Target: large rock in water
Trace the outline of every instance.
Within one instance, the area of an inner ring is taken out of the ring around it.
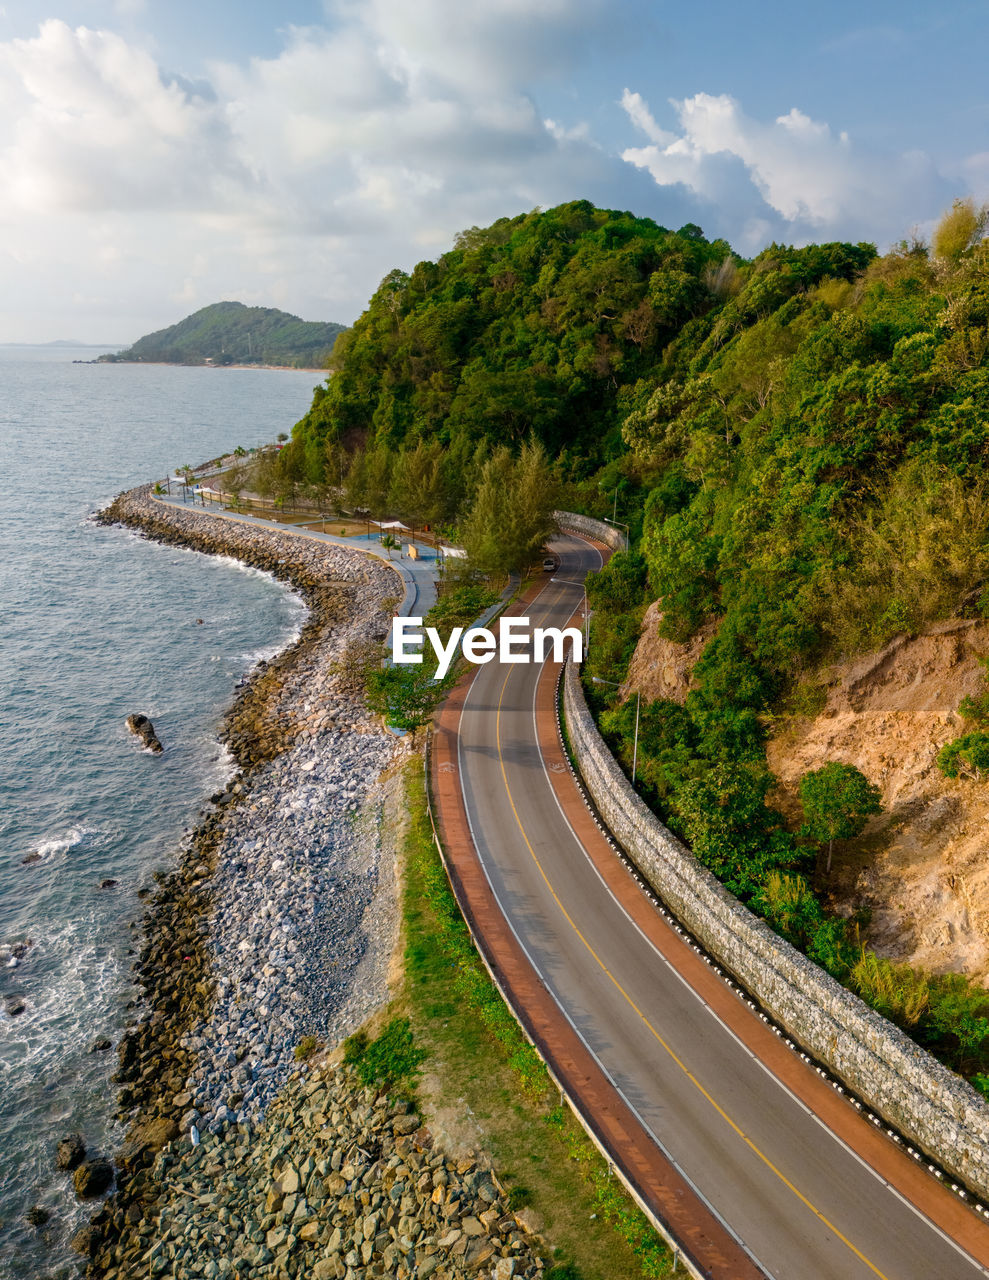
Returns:
[[[55,1161],[57,1169],[65,1171],[73,1170],[82,1163],[85,1158],[86,1150],[83,1138],[78,1134],[71,1134],[58,1141]]]
[[[151,720],[143,714],[132,714],[127,717],[126,725],[131,731],[140,738],[146,747],[156,753],[161,753],[163,748],[156,734]]]
[[[75,1171],[73,1178],[73,1183],[76,1193],[80,1199],[92,1198],[100,1195],[108,1189],[113,1180],[114,1172],[112,1164],[105,1160],[98,1159],[81,1164]]]

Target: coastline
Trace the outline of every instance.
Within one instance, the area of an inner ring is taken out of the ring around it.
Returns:
[[[143,939],[134,974],[142,996],[119,1045],[119,1115],[128,1131],[117,1161],[117,1188],[76,1242],[94,1276],[133,1275],[155,1220],[162,1187],[150,1169],[161,1147],[196,1130],[214,1136],[230,1129],[248,1136],[297,1066],[294,1049],[307,1035],[335,1041],[352,1031],[387,998],[387,975],[397,932],[393,858],[380,844],[377,820],[384,794],[378,778],[403,748],[364,708],[351,675],[359,655],[388,625],[379,603],[393,593],[394,575],[387,565],[344,549],[154,504],[147,485],[121,495],[95,518],[102,524],[123,524],[153,540],[235,558],[278,577],[300,595],[310,611],[299,638],[271,660],[259,663],[227,713],[219,734],[238,768],[225,791],[215,793],[170,873],[156,876],[158,888],[142,923]]]
[[[98,358],[91,360],[77,360],[72,362],[78,364],[111,365],[115,364],[140,365],[156,367],[203,368],[219,370],[246,370],[269,371],[307,372],[327,375],[329,371],[326,366],[305,366],[237,363],[233,364],[207,364],[203,362],[193,362],[107,359]]]

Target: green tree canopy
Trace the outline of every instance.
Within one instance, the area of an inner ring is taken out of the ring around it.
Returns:
[[[336,323],[308,322],[274,308],[248,307],[239,302],[225,301],[201,309],[170,327],[144,336],[131,347],[114,355],[101,358],[107,361],[135,361],[200,364],[207,360],[222,364],[237,363],[283,364],[304,367],[324,367],[337,338],[345,327]]]
[[[707,268],[735,260],[725,241],[707,242],[696,226],[674,232],[626,212],[598,209],[585,200],[464,231],[438,262],[420,262],[410,274],[395,270],[385,278],[356,324],[337,342],[332,359],[333,377],[316,392],[311,410],[296,428],[299,438],[332,436],[354,445],[387,441],[392,447],[434,437],[447,444],[463,436],[470,442],[517,447],[532,434],[555,457],[563,447],[579,442],[585,473],[603,459],[602,442],[621,419],[615,391],[643,377],[682,324],[711,307],[717,298],[707,283]]]
[[[528,442],[516,460],[505,447],[498,448],[484,464],[472,506],[461,527],[461,538],[471,566],[485,574],[502,575],[525,568],[537,560],[546,540],[556,530],[552,514],[556,498],[556,485],[543,448],[538,443]]]
[[[882,811],[880,791],[854,766],[832,761],[821,768],[807,773],[800,779],[799,792],[805,818],[802,834],[817,842],[828,846],[826,871],[831,871],[833,844],[836,839],[847,839],[858,835],[864,828],[869,817]]]
[[[435,669],[425,661],[421,664],[399,664],[370,667],[364,675],[365,699],[370,709],[384,716],[389,724],[398,729],[408,731],[414,735],[419,728],[428,723],[440,701],[445,697],[452,683],[452,673],[440,680],[435,679]]]

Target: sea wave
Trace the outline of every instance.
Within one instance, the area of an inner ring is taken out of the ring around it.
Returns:
[[[293,627],[270,645],[249,651],[239,655],[239,660],[244,662],[250,671],[261,661],[267,662],[296,643],[302,635],[302,624]]]
[[[65,832],[34,843],[27,854],[38,854],[41,860],[48,860],[60,854],[66,853],[85,842],[91,845],[97,842],[94,838],[106,834],[98,828],[81,826],[74,826]]]
[[[28,1007],[8,1023],[7,1047],[0,1059],[24,1067],[45,1063],[53,1067],[63,1058],[86,1047],[102,1022],[111,1025],[116,1011],[113,1002],[126,982],[116,950],[92,941],[92,934],[99,930],[100,924],[93,918],[87,921],[78,920],[67,926],[50,928],[27,952],[32,962],[30,975],[19,981]]]

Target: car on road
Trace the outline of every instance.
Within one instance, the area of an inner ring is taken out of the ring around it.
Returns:
[[[557,567],[557,562],[554,557],[546,557],[543,561],[543,570],[547,572],[553,572]]]

